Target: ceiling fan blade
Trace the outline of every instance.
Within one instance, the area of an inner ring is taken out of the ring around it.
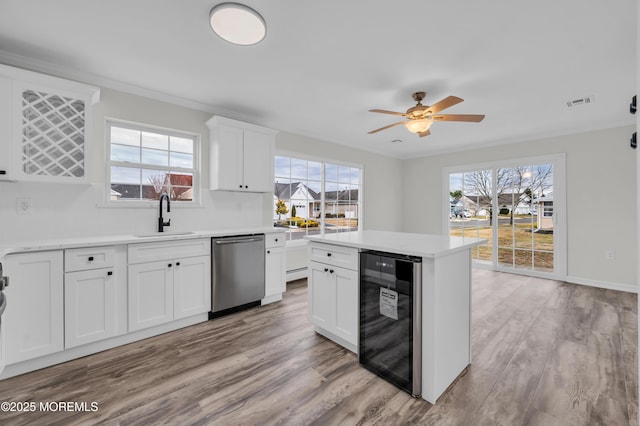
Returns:
[[[389,128],[402,124],[403,124],[407,123],[405,121],[401,121],[383,127],[372,131],[368,132],[368,134],[372,134]]]
[[[450,107],[464,101],[460,98],[455,96],[450,96],[443,99],[435,104],[428,107],[427,109],[428,113],[433,114]]]
[[[391,111],[378,109],[372,109],[368,111],[371,112],[381,113],[405,117],[407,115],[404,113]]]
[[[461,114],[443,114],[439,115],[435,115],[431,117],[435,121],[452,121],[473,122],[479,122],[484,119],[485,115]]]
[[[426,131],[418,133],[419,136],[421,137],[428,136],[430,134],[430,130],[428,128]]]

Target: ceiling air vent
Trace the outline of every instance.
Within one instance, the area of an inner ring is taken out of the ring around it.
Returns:
[[[576,106],[589,104],[593,102],[594,100],[593,94],[585,97],[573,100],[571,100],[566,102],[567,107],[571,108]]]

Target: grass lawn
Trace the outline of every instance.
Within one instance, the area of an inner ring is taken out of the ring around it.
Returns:
[[[512,226],[508,224],[500,225],[498,229],[498,263],[502,266],[548,271],[553,271],[553,234],[544,234],[532,232],[535,224],[527,223],[517,223]],[[452,228],[449,234],[453,236],[463,236],[482,238],[489,240],[488,244],[474,248],[473,253],[474,259],[491,262],[492,258],[493,234],[490,226],[474,226],[473,220],[465,224],[465,228]]]

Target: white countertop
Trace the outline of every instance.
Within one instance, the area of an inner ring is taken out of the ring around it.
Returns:
[[[245,228],[191,231],[187,233],[175,232],[131,234],[93,236],[81,237],[59,238],[37,240],[5,241],[0,242],[0,259],[9,254],[14,253],[64,249],[110,245],[141,243],[145,243],[157,241],[180,240],[198,238],[221,237],[235,235],[262,234],[284,232],[283,228],[265,227],[258,228]]]
[[[444,235],[436,235],[370,230],[328,234],[323,236],[317,235],[304,237],[312,242],[318,242],[362,249],[375,250],[392,253],[423,257],[435,258],[456,251],[469,249],[475,246],[485,244],[488,240],[484,239],[467,237],[455,237]]]

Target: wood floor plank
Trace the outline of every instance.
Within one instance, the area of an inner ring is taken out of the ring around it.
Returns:
[[[330,425],[471,425],[475,426],[631,424],[638,425],[637,316],[637,295],[485,270],[474,270],[472,328],[474,362],[433,405],[421,399],[415,399],[359,366],[356,355],[317,334],[308,321],[306,279],[289,283],[283,302],[255,308],[13,378],[0,381],[0,401],[98,401],[98,412],[0,413],[0,425],[137,425],[160,424],[219,425]]]

